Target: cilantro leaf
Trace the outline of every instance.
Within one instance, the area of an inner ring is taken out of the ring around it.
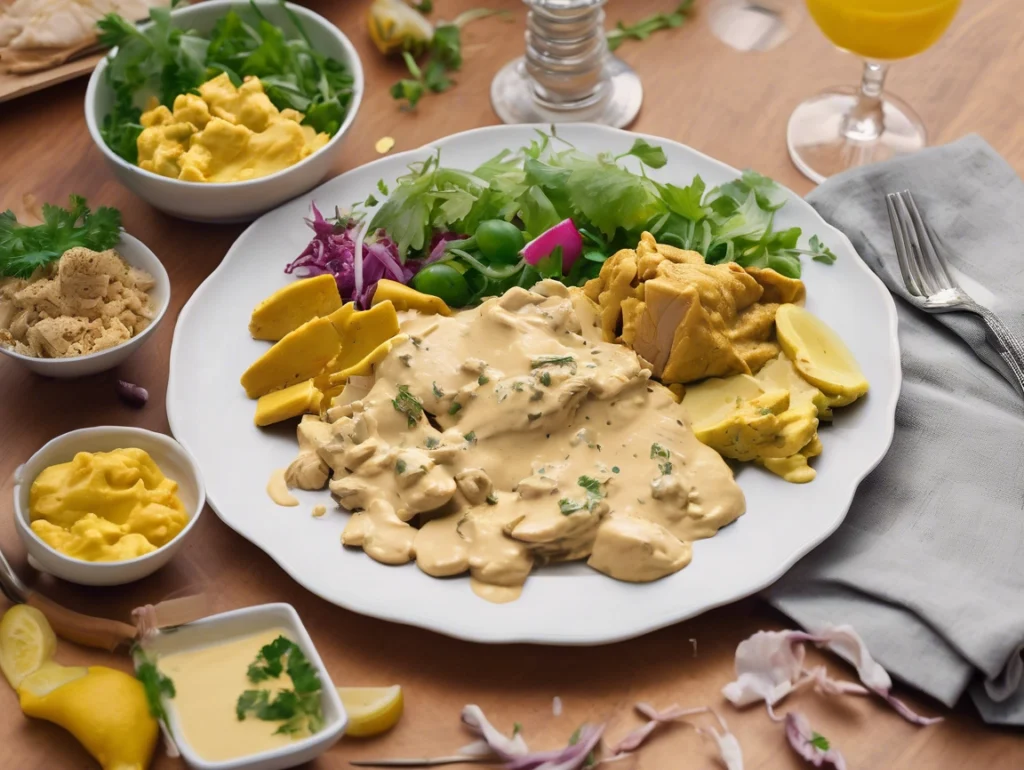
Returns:
[[[395,410],[406,415],[409,427],[413,428],[423,415],[423,405],[410,391],[408,385],[399,385],[397,397],[391,400]]]
[[[172,680],[161,673],[157,667],[155,662],[148,657],[142,649],[136,646],[133,651],[133,656],[137,662],[135,676],[142,684],[145,694],[150,715],[155,719],[164,723],[168,724],[168,717],[163,705],[163,698],[173,699],[177,694]]]
[[[648,143],[641,138],[637,138],[629,151],[617,157],[633,156],[649,167],[657,169],[666,165],[667,159],[664,150],[660,147]]]
[[[236,715],[239,722],[251,716],[264,721],[278,721],[282,723],[275,733],[289,734],[304,731],[314,733],[321,729],[324,723],[320,693],[322,686],[317,669],[311,664],[299,646],[284,636],[280,636],[261,649],[255,661],[249,666],[248,677],[253,683],[278,678],[285,670],[292,683],[292,689],[282,689],[273,694],[267,689],[252,689],[244,691],[236,701]]]
[[[70,194],[68,209],[45,203],[42,208],[43,223],[33,226],[20,224],[11,210],[0,213],[0,276],[28,278],[34,270],[60,258],[63,253],[74,247],[84,247],[98,252],[111,248],[119,241],[121,232],[121,216],[118,210],[103,206],[95,212],[91,212],[84,197]]]
[[[624,42],[631,39],[640,41],[645,40],[653,33],[661,30],[674,28],[682,25],[694,0],[684,0],[677,5],[673,12],[668,14],[662,13],[652,15],[630,25],[620,21],[616,24],[615,28],[607,32],[606,37],[610,51],[614,51]]]
[[[809,243],[811,251],[810,254],[813,260],[829,264],[833,264],[837,258],[833,251],[820,242],[819,236],[815,235],[810,238]]]
[[[830,742],[825,737],[815,731],[810,740],[810,744],[822,751],[828,751],[830,748]]]

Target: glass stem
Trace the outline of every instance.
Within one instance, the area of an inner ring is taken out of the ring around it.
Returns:
[[[888,69],[888,65],[878,62],[866,61],[864,67],[857,101],[844,118],[841,131],[849,140],[870,142],[878,139],[884,131],[884,116],[882,104],[882,97],[884,82]]]

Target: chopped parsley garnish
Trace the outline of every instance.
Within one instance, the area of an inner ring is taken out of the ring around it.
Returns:
[[[172,680],[161,673],[157,667],[155,662],[148,657],[142,649],[136,646],[133,651],[133,656],[139,662],[136,668],[135,676],[143,685],[150,715],[155,719],[168,725],[168,718],[162,702],[164,697],[173,699],[177,694]]]
[[[486,502],[490,505],[495,505],[499,502],[497,496],[492,493],[487,495]]]
[[[512,386],[514,391],[519,392],[523,391],[525,384],[521,381],[515,381]]]
[[[522,732],[522,725],[516,721],[513,726],[512,737],[514,737]]]
[[[541,418],[543,414],[539,413],[528,413],[528,422],[532,422]]]
[[[395,467],[396,473],[400,475],[405,473],[407,466],[406,462],[400,458],[396,463]]]
[[[652,459],[660,458],[661,459],[670,459],[671,455],[671,451],[654,442],[651,446],[650,457]]]
[[[830,748],[830,743],[825,737],[815,731],[810,740],[810,744],[822,751],[828,751]]]
[[[477,379],[478,385],[484,385],[489,382],[489,378],[484,374],[480,374]]]
[[[672,469],[673,467],[671,462],[667,461],[659,464],[659,469],[663,475],[668,475],[672,473]]]
[[[541,375],[539,379],[542,385],[546,386],[550,386],[551,382],[551,378],[550,373],[545,371]]]
[[[440,441],[434,437],[428,437],[426,440],[426,448],[431,449],[438,447],[440,445]]]
[[[391,401],[395,410],[405,414],[410,428],[414,427],[423,414],[423,405],[415,396],[411,394],[407,385],[399,385],[397,397]]]
[[[602,482],[589,476],[583,475],[578,477],[577,484],[586,491],[586,499],[582,501],[565,498],[559,499],[559,506],[560,512],[564,515],[568,515],[584,509],[588,510],[592,510],[598,501],[604,497],[601,487]]]
[[[563,515],[569,515],[585,508],[586,504],[585,502],[566,498],[561,498],[558,503],[560,511]]]
[[[455,415],[463,408],[461,403],[454,401],[449,408],[448,413],[451,417]]]
[[[283,636],[279,637],[261,649],[256,659],[248,668],[248,680],[254,684],[278,677],[286,671],[292,683],[292,689],[282,689],[272,696],[268,689],[253,689],[244,691],[239,697],[236,706],[236,716],[240,722],[250,716],[266,721],[284,721],[274,734],[290,734],[306,730],[310,733],[315,733],[323,727],[324,721],[321,702],[321,682],[317,671],[297,645]]]
[[[464,434],[464,438],[466,442],[472,443],[476,442],[476,436],[475,431],[471,431],[468,433]]]
[[[772,410],[768,407],[764,407],[760,409],[760,415],[765,416],[772,414]]]
[[[432,382],[432,390],[433,394],[436,399],[440,399],[444,397],[444,392],[438,386],[436,382]]]
[[[617,474],[620,473],[620,468],[617,466],[613,466],[611,470],[612,470],[612,472]]]
[[[547,366],[569,366],[575,374],[576,368],[576,359],[572,356],[557,356],[549,355],[539,357],[531,360],[531,369],[541,368]]]
[[[533,402],[541,400],[543,397],[543,391],[536,390],[532,392],[529,401]]]

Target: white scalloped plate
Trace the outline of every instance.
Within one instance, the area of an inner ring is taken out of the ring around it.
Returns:
[[[829,323],[851,347],[869,379],[872,391],[862,402],[838,412],[835,424],[822,430],[824,454],[815,460],[816,481],[795,486],[755,467],[741,467],[736,476],[747,497],[747,514],[712,538],[695,543],[692,564],[679,573],[650,584],[636,585],[614,581],[578,563],[544,568],[530,578],[520,600],[503,606],[485,602],[472,593],[466,577],[441,580],[426,576],[413,564],[393,568],[377,563],[358,550],[342,549],[339,537],[349,515],[340,511],[315,520],[310,513],[316,503],[332,505],[328,492],[299,492],[300,508],[278,508],[264,491],[272,470],[285,467],[297,453],[293,426],[263,431],[253,426],[254,405],[239,386],[239,376],[267,345],[250,339],[246,330],[251,310],[261,299],[293,280],[282,272],[284,265],[304,248],[311,234],[303,221],[312,198],[324,212],[368,197],[381,177],[390,184],[411,163],[442,147],[445,164],[471,169],[503,148],[518,148],[535,137],[533,126],[498,126],[456,134],[421,149],[384,158],[330,180],[313,191],[262,216],[238,238],[217,270],[200,286],[179,315],[171,355],[166,407],[173,434],[201,464],[211,506],[224,522],[268,553],[300,584],[325,599],[353,611],[478,642],[528,642],[558,644],[600,644],[637,636],[746,596],[768,586],[841,524],[858,484],[880,461],[890,445],[901,378],[895,306],[886,289],[856,254],[848,239],[821,219],[810,205],[794,194],[776,218],[776,227],[801,226],[804,240],[817,233],[839,257],[832,267],[805,260],[808,308]],[[669,163],[651,174],[657,180],[685,184],[698,172],[710,186],[734,179],[738,171],[673,141],[649,136],[644,138],[665,148]],[[560,125],[559,134],[586,152],[626,152],[638,134],[590,125]]]

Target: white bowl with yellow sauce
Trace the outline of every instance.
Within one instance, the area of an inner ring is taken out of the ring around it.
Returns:
[[[279,603],[248,607],[216,615],[169,630],[159,631],[141,645],[145,654],[175,685],[175,697],[162,700],[171,732],[185,762],[195,770],[279,770],[312,761],[336,743],[343,735],[349,719],[327,670],[295,609],[290,604]],[[254,688],[288,686],[286,673],[279,682],[252,683],[245,674],[262,646],[280,635],[285,636],[301,650],[320,679],[320,705],[324,725],[312,734],[287,735],[276,734],[274,723],[252,718],[239,721],[233,708],[241,692]]]
[[[107,146],[100,133],[100,128],[114,101],[114,95],[104,77],[110,59],[102,59],[91,75],[85,98],[85,113],[88,131],[118,180],[145,201],[173,216],[194,221],[220,223],[249,221],[282,203],[308,191],[322,180],[340,155],[344,139],[356,116],[364,89],[364,78],[360,60],[352,43],[335,25],[318,14],[296,4],[260,3],[260,10],[273,24],[289,33],[294,29],[288,13],[296,15],[316,49],[321,53],[344,63],[353,75],[353,93],[348,112],[339,129],[324,146],[293,165],[271,174],[249,180],[217,183],[184,181],[145,170],[120,157]],[[172,17],[175,26],[194,29],[204,35],[210,33],[216,22],[230,10],[243,8],[248,4],[231,0],[209,0],[203,3],[174,10]]]
[[[119,365],[140,348],[164,318],[171,296],[171,284],[167,272],[153,251],[138,239],[122,231],[120,240],[113,248],[129,266],[143,270],[153,278],[153,286],[148,292],[152,318],[147,326],[129,339],[114,346],[84,355],[50,358],[34,357],[0,346],[0,353],[16,360],[26,368],[43,376],[66,379],[88,376],[109,370]]]
[[[126,584],[148,576],[168,563],[180,549],[195,526],[205,505],[205,487],[195,460],[179,443],[166,435],[138,428],[115,426],[102,426],[82,429],[66,433],[50,441],[16,470],[13,495],[16,529],[27,550],[30,562],[36,569],[77,584],[102,586]],[[70,556],[57,550],[42,539],[32,527],[30,501],[32,484],[46,468],[71,462],[77,454],[107,452],[127,448],[141,449],[148,454],[167,478],[177,483],[176,494],[188,518],[177,534],[165,544],[143,555],[119,561],[88,561]]]

